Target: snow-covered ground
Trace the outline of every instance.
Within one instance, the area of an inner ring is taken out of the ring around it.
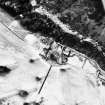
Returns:
[[[39,97],[44,97],[44,101],[43,105],[74,105],[78,103],[80,105],[103,105],[105,104],[104,101],[105,101],[104,97],[105,97],[103,93],[105,92],[104,88],[105,88],[104,86],[100,86],[100,88],[97,84],[96,69],[90,64],[88,60],[87,61],[83,68],[82,67],[83,62],[81,62],[77,56],[73,56],[75,57],[69,58],[68,65],[62,66],[53,66],[51,71],[46,81]],[[26,54],[28,53],[23,53],[25,52],[15,50],[15,49],[16,48],[8,46],[10,47],[4,47],[6,48],[1,47],[0,51],[0,64],[9,66],[12,70],[12,72],[6,76],[4,77],[0,77],[0,96],[1,98],[6,96],[11,97],[9,96],[14,96],[13,97],[9,99],[11,103],[14,103],[14,101],[19,101],[16,103],[20,104],[21,105],[23,103],[18,103],[21,99],[21,102],[27,101],[28,102],[36,100],[35,97],[38,98],[37,93],[42,83],[43,82],[38,83],[35,81],[35,77],[38,76],[42,77],[42,81],[43,81],[50,66],[50,65],[44,62],[40,57],[36,58],[35,62],[32,65],[29,61],[29,55]],[[15,96],[13,95],[17,94],[18,90],[20,90],[22,89],[30,91],[33,90],[27,98],[23,100],[17,96]],[[61,70],[62,68],[67,70],[65,72],[61,72]],[[33,54],[29,49],[27,49],[28,52],[28,50]],[[29,46],[28,46],[27,48],[32,48]],[[37,54],[38,53],[34,54],[37,55]]]
[[[96,68],[93,67],[89,60],[86,60],[85,66],[84,63],[85,58],[84,57],[82,62],[81,59],[80,61],[79,56],[76,56],[69,58],[67,65],[62,66],[57,65],[53,65],[50,72],[48,77],[44,85],[40,94],[38,94],[38,92],[47,73],[49,69],[51,64],[50,64],[42,59],[39,55],[38,56],[39,52],[36,48],[33,47],[39,47],[37,46],[32,47],[33,43],[38,42],[36,38],[34,39],[33,36],[29,37],[29,36],[25,37],[24,42],[19,39],[4,26],[0,23],[0,65],[5,65],[11,68],[12,72],[5,76],[0,76],[0,99],[4,97],[8,97],[9,98],[7,102],[8,102],[12,103],[9,105],[22,105],[23,102],[28,102],[36,100],[36,101],[40,100],[41,97],[44,97],[42,105],[105,105],[105,87],[101,85],[101,81],[100,83],[100,87],[98,84],[96,72]],[[29,96],[26,98],[21,98],[17,95],[19,90],[26,90],[30,92]],[[35,79],[36,75],[42,78],[43,79],[39,82],[38,83]],[[30,63],[29,61],[32,57],[35,61],[34,63]],[[62,73],[61,69],[66,69]],[[33,40],[31,43],[31,38],[35,40]],[[16,20],[14,23],[18,24],[17,23]],[[4,104],[7,105],[9,104]]]

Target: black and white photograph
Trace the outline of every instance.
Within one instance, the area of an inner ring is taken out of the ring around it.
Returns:
[[[0,105],[105,105],[105,0],[0,0]]]

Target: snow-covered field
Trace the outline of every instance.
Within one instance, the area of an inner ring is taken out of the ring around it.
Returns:
[[[61,66],[53,67],[41,92],[40,97],[44,97],[44,105],[59,105],[63,104],[68,105],[74,105],[77,103],[79,103],[81,105],[104,105],[103,102],[104,100],[102,99],[104,95],[103,93],[104,87],[98,87],[96,78],[95,69],[91,67],[91,66],[87,60],[88,65],[89,66],[83,69],[80,67],[78,66],[80,65],[78,62],[78,65],[74,65],[75,59],[79,61],[77,57],[73,57],[75,58],[72,58],[72,62],[64,67],[65,66]],[[23,102],[26,101],[28,102],[36,100],[35,98],[40,87],[42,83],[42,82],[39,82],[35,81],[35,77],[37,76],[42,77],[42,81],[43,81],[46,74],[50,66],[44,63],[43,62],[40,58],[36,59],[34,64],[29,63],[29,58],[27,58],[24,54],[24,53],[13,50],[13,47],[12,50],[10,48],[0,49],[0,64],[9,66],[12,70],[12,72],[6,76],[4,77],[1,76],[0,81],[0,98],[5,97],[10,97],[11,101],[9,102],[15,101],[15,100]],[[18,97],[19,96],[13,96],[16,95],[18,91],[19,90],[26,90],[30,91],[30,94],[28,98],[23,100]],[[61,72],[60,69],[62,68],[67,70],[65,72]],[[101,94],[103,94],[103,95],[101,98]]]
[[[31,37],[28,41],[26,36],[25,41],[22,41],[19,39],[4,26],[0,22],[0,65],[4,65],[8,67],[12,70],[9,74],[5,76],[1,75],[0,78],[0,99],[5,98],[7,97],[7,101],[3,104],[0,103],[0,105],[18,105],[22,105],[23,102],[40,101],[41,97],[43,97],[43,101],[40,105],[105,105],[105,94],[104,96],[105,91],[105,87],[101,85],[97,79],[96,70],[92,65],[88,59],[83,67],[85,57],[82,62],[77,55],[76,56],[69,58],[67,65],[61,66],[62,65],[58,66],[53,65],[50,72],[48,77],[44,85],[40,94],[38,94],[38,92],[47,73],[49,69],[51,64],[50,64],[42,59],[38,54],[39,54],[38,50],[33,47],[32,44],[34,43],[30,43],[31,39]],[[17,95],[19,90],[26,90],[30,93],[28,97],[24,98],[22,98]],[[38,77],[36,76],[41,77],[41,81],[37,82],[35,78]],[[34,63],[30,63],[29,61],[32,57],[35,61]],[[61,69],[65,69],[65,71],[61,71]],[[9,102],[11,104],[5,104]],[[36,41],[36,39],[32,41]]]

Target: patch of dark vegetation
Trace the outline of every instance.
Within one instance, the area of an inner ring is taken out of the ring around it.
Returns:
[[[61,68],[60,71],[62,72],[66,72],[66,69]]]
[[[95,40],[99,40],[101,36],[103,29],[104,31],[105,23],[105,11],[103,7],[102,0],[77,0],[76,2],[72,4],[69,8],[67,8],[62,12],[60,17],[58,18],[65,24],[70,25],[72,29],[78,31],[78,32],[86,37],[88,36]]]
[[[34,59],[30,59],[29,61],[30,63],[34,63],[36,61]]]
[[[105,11],[102,3],[102,0],[99,0],[95,1],[97,0],[92,0],[93,5],[95,9],[95,10],[92,15],[91,13],[89,16],[91,19],[95,19],[96,22],[97,20],[97,22],[101,20],[105,15]]]
[[[0,7],[4,9],[6,11],[12,16],[16,17],[16,16],[21,14],[30,12],[32,8],[32,6],[30,4],[30,0],[0,0]]]
[[[34,13],[30,14],[24,15],[24,18],[20,19],[20,22],[23,27],[28,30],[29,30],[34,33],[38,33],[36,32],[42,33],[40,34],[46,37],[51,37],[55,39],[56,39],[56,37],[60,36],[61,28],[60,29],[59,25],[57,25],[50,19],[45,15],[42,15],[38,13]]]
[[[30,105],[30,103],[26,102],[24,102],[23,105]]]
[[[20,97],[26,97],[30,94],[28,92],[24,90],[20,90],[18,94]]]
[[[42,80],[42,78],[37,76],[36,78],[35,76],[35,80],[38,82]]]
[[[12,7],[4,6],[0,4],[0,7],[3,9],[7,11],[7,13],[13,17],[15,17],[17,15],[16,11],[11,8]]]
[[[11,71],[11,69],[5,66],[0,66],[0,76],[6,75],[10,73]]]

